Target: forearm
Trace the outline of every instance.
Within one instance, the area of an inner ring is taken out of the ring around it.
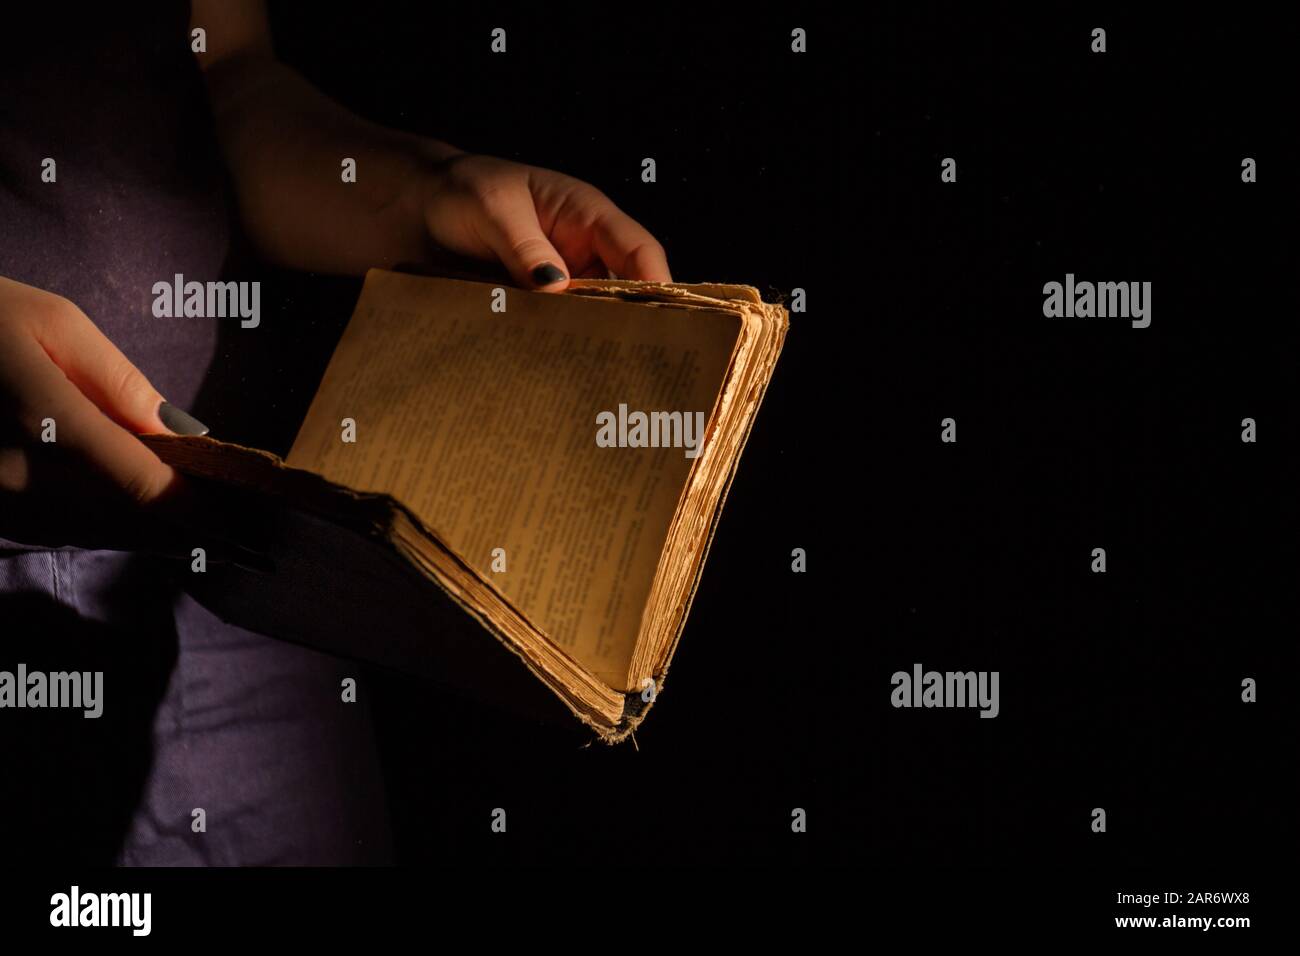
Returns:
[[[206,72],[220,143],[234,182],[239,208],[247,232],[264,257],[278,265],[328,273],[360,274],[370,267],[427,261],[431,248],[423,213],[427,173],[438,161],[462,152],[446,144],[377,126],[352,114],[309,85],[299,74],[265,54],[235,56],[212,65]],[[343,181],[343,160],[356,160],[356,182]]]

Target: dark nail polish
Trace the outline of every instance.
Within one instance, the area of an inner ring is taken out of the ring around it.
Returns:
[[[185,436],[200,436],[208,434],[208,427],[186,412],[164,401],[160,406],[158,412],[160,418],[164,425],[175,434]]]
[[[548,262],[538,266],[531,272],[531,278],[537,286],[543,287],[566,279],[565,273],[554,265]]]

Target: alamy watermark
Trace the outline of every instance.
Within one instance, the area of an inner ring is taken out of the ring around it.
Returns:
[[[1076,281],[1073,273],[1067,273],[1064,284],[1051,280],[1043,286],[1044,301],[1043,312],[1047,318],[1128,318],[1134,328],[1147,328],[1151,322],[1151,282],[1104,282]]]
[[[698,457],[702,449],[705,426],[705,412],[628,411],[627,404],[620,403],[617,412],[601,411],[596,416],[596,445],[601,448],[616,447],[625,448],[664,447],[683,448],[685,457],[690,460]]]
[[[50,925],[57,928],[96,927],[129,927],[135,937],[148,936],[151,932],[152,894],[147,892],[117,893],[82,893],[78,885],[73,885],[68,893],[57,893],[51,896]]]
[[[160,281],[153,285],[152,292],[155,297],[151,313],[157,318],[240,318],[242,328],[256,328],[260,323],[260,282],[254,281],[201,282],[193,281],[186,282],[182,274],[175,274],[173,282]]]
[[[0,671],[0,708],[37,709],[51,708],[82,709],[84,718],[93,719],[100,717],[103,711],[103,672],[54,672],[28,671],[26,664],[18,663],[16,672]]]
[[[923,671],[921,663],[915,663],[911,672],[899,671],[892,675],[891,705],[896,708],[980,708],[980,718],[995,718],[1000,711],[999,696],[999,671],[981,671],[953,672]]]

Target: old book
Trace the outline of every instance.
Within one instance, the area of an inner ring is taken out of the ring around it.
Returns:
[[[287,458],[205,437],[144,436],[151,448],[178,469],[254,498],[266,509],[259,546],[270,563],[260,568],[229,566],[193,576],[195,596],[231,622],[278,637],[427,674],[486,696],[529,696],[528,687],[543,688],[609,743],[627,738],[660,695],[695,592],[718,517],[788,328],[788,313],[747,286],[578,280],[563,294],[542,294],[491,284],[372,270]]]

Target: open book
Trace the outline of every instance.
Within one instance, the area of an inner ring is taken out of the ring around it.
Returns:
[[[788,328],[788,313],[745,286],[576,279],[564,294],[535,293],[498,285],[372,270],[287,459],[206,437],[144,436],[151,448],[183,472],[218,481],[275,506],[263,546],[274,570],[223,569],[223,576],[195,575],[200,600],[234,623],[280,637],[432,674],[487,696],[517,691],[520,675],[544,686],[609,743],[628,737],[659,693],[686,619],[720,510]]]

